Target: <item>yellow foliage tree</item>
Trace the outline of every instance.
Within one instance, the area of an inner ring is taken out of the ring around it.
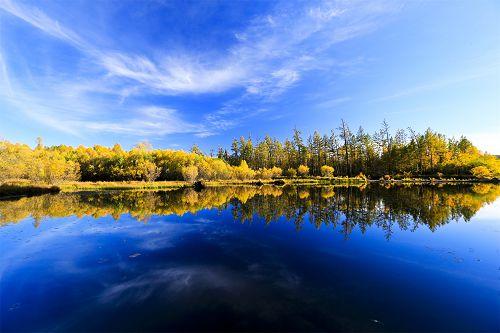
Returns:
[[[182,167],[182,173],[183,177],[186,181],[193,182],[197,179],[198,175],[198,167],[197,167],[194,165],[188,165],[190,166],[186,166]]]
[[[251,179],[255,178],[255,171],[248,167],[248,165],[246,161],[242,160],[239,166],[233,168],[235,178],[242,180]]]
[[[483,166],[478,166],[471,169],[471,171],[472,175],[476,178],[483,179],[487,179],[492,177],[492,173],[491,172],[487,167]]]

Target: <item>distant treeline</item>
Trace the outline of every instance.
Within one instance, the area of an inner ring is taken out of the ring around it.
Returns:
[[[391,132],[388,124],[384,120],[380,130],[372,134],[367,134],[361,126],[355,132],[342,120],[341,125],[327,135],[316,132],[305,140],[299,130],[295,129],[291,138],[282,142],[267,136],[259,142],[253,142],[251,138],[234,139],[230,151],[220,148],[217,156],[235,165],[244,160],[253,168],[277,166],[292,174],[302,165],[307,166],[311,175],[322,175],[322,166],[326,165],[334,168],[334,174],[342,176],[355,176],[362,173],[371,178],[378,178],[386,176],[406,178],[423,176],[428,177],[468,177],[472,176],[483,177],[498,177],[500,173],[500,160],[496,156],[482,153],[467,139],[463,135],[460,139],[450,138],[429,129],[420,134],[410,128]]]
[[[500,176],[500,160],[495,156],[481,153],[467,138],[450,139],[429,129],[423,135],[410,129],[391,132],[385,121],[381,129],[372,135],[368,134],[360,127],[354,134],[343,120],[339,128],[331,131],[329,135],[322,135],[316,132],[305,140],[298,129],[294,129],[292,138],[282,142],[267,135],[262,141],[253,142],[251,138],[234,139],[230,151],[220,147],[216,157],[205,155],[196,145],[189,151],[152,149],[148,143],[141,143],[127,151],[117,144],[110,148],[98,145],[91,147],[62,145],[45,147],[40,138],[35,148],[31,148],[27,145],[0,141],[0,181],[11,179],[27,179],[33,181],[51,183],[70,180],[95,181],[160,180],[178,180],[267,179],[283,176],[290,177],[321,176],[325,177],[342,176],[377,178],[403,178],[426,177],[440,178],[461,177],[491,178]]]

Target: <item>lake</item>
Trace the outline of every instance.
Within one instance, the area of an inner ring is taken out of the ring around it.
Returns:
[[[230,187],[208,188],[198,192],[192,190],[65,193],[0,201],[0,307],[1,331],[379,331],[500,331],[500,186],[490,184],[423,186],[383,186],[375,184],[364,187]]]

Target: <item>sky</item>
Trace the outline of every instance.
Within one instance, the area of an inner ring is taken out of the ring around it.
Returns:
[[[76,145],[112,145],[117,142],[128,149],[140,141],[148,141],[156,148],[188,149],[196,143],[207,153],[220,146],[229,148],[232,138],[243,136],[261,139],[267,134],[280,139],[288,138],[296,126],[305,136],[317,131],[328,134],[344,118],[354,131],[360,126],[370,133],[378,130],[384,118],[393,130],[410,127],[423,133],[429,127],[450,137],[465,135],[483,151],[500,155],[500,1],[473,1],[238,1],[22,1],[0,0],[0,138],[34,145],[37,137],[42,137],[47,145],[63,144]]]

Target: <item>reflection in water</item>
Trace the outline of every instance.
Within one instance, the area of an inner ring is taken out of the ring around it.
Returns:
[[[308,220],[318,228],[324,225],[339,229],[347,237],[357,225],[363,233],[372,225],[384,229],[387,239],[392,235],[394,227],[412,231],[423,224],[433,231],[452,220],[462,219],[467,221],[483,206],[494,201],[500,194],[500,186],[489,184],[476,184],[474,185],[406,186],[385,187],[377,185],[365,187],[306,187],[294,186],[276,187],[272,186],[254,187],[220,187],[208,188],[198,192],[191,189],[164,191],[132,191],[68,193],[0,201],[0,225],[21,221],[31,215],[35,221],[35,227],[39,225],[44,217],[91,216],[95,218],[110,215],[117,219],[123,214],[129,214],[138,221],[147,222],[152,215],[182,215],[186,213],[195,213],[204,209],[231,209],[234,219],[242,222],[252,221],[255,215],[269,223],[283,217],[295,223],[297,231],[301,229],[304,221]]]
[[[0,201],[0,332],[39,331],[97,332],[112,331],[357,331],[416,332],[439,331],[498,332],[499,220],[500,201],[481,209],[499,196],[500,186],[480,185],[389,187],[374,185],[366,187],[232,187],[208,188],[200,192],[190,189],[153,192],[118,191],[59,194]]]

